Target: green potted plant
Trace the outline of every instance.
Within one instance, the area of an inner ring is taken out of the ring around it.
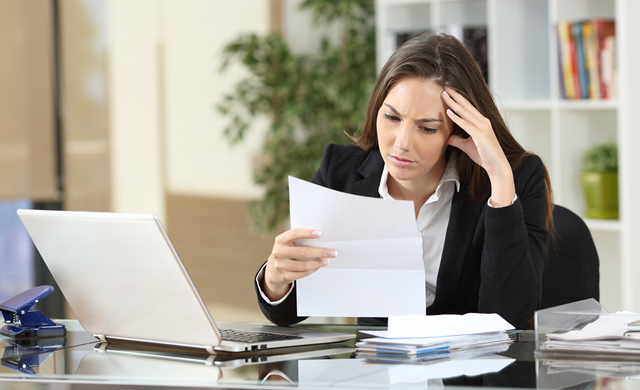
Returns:
[[[587,218],[610,219],[618,219],[619,214],[618,207],[618,194],[617,147],[615,143],[603,143],[595,146],[585,151],[583,162],[583,171],[581,175],[581,180],[587,205],[585,214]]]

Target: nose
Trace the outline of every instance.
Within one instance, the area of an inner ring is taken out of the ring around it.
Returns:
[[[407,151],[412,148],[413,140],[413,130],[411,125],[404,121],[401,126],[398,126],[396,133],[394,146],[400,150]]]

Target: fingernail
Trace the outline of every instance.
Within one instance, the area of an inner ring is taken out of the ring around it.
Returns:
[[[333,250],[331,250],[328,252],[328,256],[331,257],[336,257],[337,255],[337,251]]]
[[[323,266],[328,266],[330,264],[330,260],[328,259],[323,259]]]
[[[442,92],[444,93],[443,94],[448,97],[450,98],[450,96],[446,90]]]
[[[447,114],[449,115],[453,115],[454,114],[452,110],[451,109],[447,109]]]
[[[312,232],[312,236],[319,237],[321,236],[322,232],[317,230],[313,231]]]

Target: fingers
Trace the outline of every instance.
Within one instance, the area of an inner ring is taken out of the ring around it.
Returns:
[[[478,124],[483,123],[486,119],[464,96],[453,89],[445,86],[444,89],[443,95],[445,103],[452,109],[455,114],[471,123]]]
[[[276,237],[275,242],[277,244],[287,245],[292,243],[296,240],[317,238],[321,236],[321,232],[317,230],[311,229],[296,228],[284,232]]]
[[[329,264],[329,259],[322,259],[305,261],[301,261],[286,259],[287,260],[273,262],[272,268],[278,276],[273,279],[279,279],[280,282],[288,284],[295,280],[299,279],[308,275]]]
[[[451,108],[446,111],[451,120],[466,131],[470,136],[475,137],[493,130],[492,129],[490,121],[486,118],[466,99],[462,95],[451,88],[446,87],[442,94],[443,101]]]
[[[296,228],[283,233],[276,238],[272,254],[279,259],[295,259],[299,260],[304,259],[316,259],[336,257],[337,254],[335,250],[327,248],[321,248],[306,246],[296,246],[296,240],[313,239],[321,236],[321,232],[313,229],[308,229]]]
[[[451,120],[468,133],[472,138],[477,134],[477,130],[475,125],[457,115],[457,114],[450,109],[447,109],[447,114]]]
[[[336,250],[328,248],[322,248],[306,246],[296,246],[296,241],[317,238],[321,236],[321,232],[311,229],[306,229],[296,228],[285,232],[276,237],[272,253],[269,257],[265,271],[265,280],[271,289],[275,289],[279,286],[287,285],[296,280],[307,276],[330,263],[329,259],[337,256]]]
[[[445,86],[442,95],[443,102],[448,106],[447,113],[451,120],[467,132],[471,138],[463,139],[456,135],[450,136],[448,143],[466,153],[472,160],[485,169],[493,183],[500,181],[500,177],[512,177],[511,168],[498,139],[492,127],[490,120],[483,116],[464,96],[453,89]]]

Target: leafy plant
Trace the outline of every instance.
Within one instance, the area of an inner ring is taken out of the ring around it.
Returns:
[[[227,45],[224,52],[222,71],[233,61],[240,61],[251,74],[237,83],[232,93],[226,96],[217,109],[230,119],[224,133],[232,143],[241,142],[255,117],[266,115],[270,118],[270,127],[263,145],[264,163],[254,171],[254,181],[266,189],[263,199],[251,203],[251,211],[254,224],[262,231],[274,231],[288,220],[288,174],[310,181],[319,167],[325,146],[331,142],[340,143],[351,142],[347,134],[354,134],[363,124],[368,98],[375,79],[375,37],[373,0],[305,0],[300,8],[312,10],[316,23],[336,22],[341,28],[341,37],[338,45],[332,45],[327,38],[322,38],[320,54],[314,55],[295,55],[279,34],[273,33],[263,36],[253,34],[243,35]]]
[[[614,143],[602,143],[604,144],[599,144],[585,151],[583,161],[583,167],[585,172],[617,172],[618,167],[617,162],[618,162],[617,155],[617,145]]]

